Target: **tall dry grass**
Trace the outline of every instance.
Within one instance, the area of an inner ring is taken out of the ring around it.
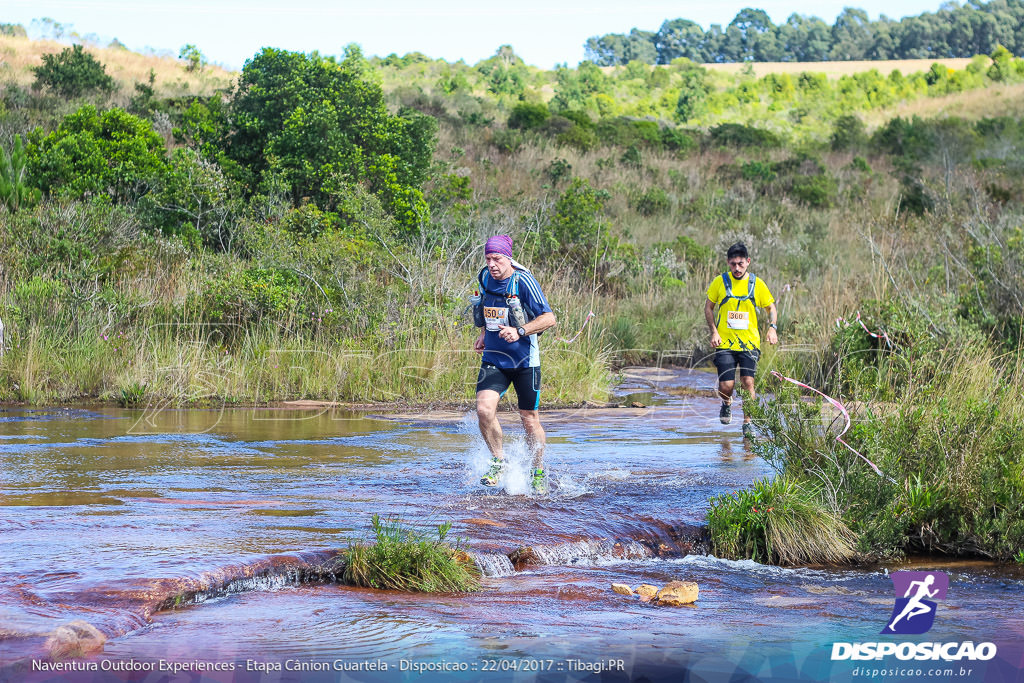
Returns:
[[[187,94],[206,95],[227,87],[237,78],[237,74],[226,70],[219,66],[207,65],[201,70],[191,72],[187,71],[183,62],[172,58],[141,54],[124,49],[88,46],[84,48],[103,64],[107,72],[119,85],[121,98],[130,97],[135,83],[148,83],[151,71],[155,74],[155,88],[158,96],[175,96]],[[24,87],[31,86],[35,79],[32,67],[42,66],[42,55],[61,52],[69,46],[52,40],[33,40],[28,38],[0,36],[0,82],[12,83]]]

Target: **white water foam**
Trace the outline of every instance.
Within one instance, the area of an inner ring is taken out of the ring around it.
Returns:
[[[515,572],[514,567],[507,555],[499,553],[472,553],[473,559],[483,575],[487,577],[505,577],[512,576]]]

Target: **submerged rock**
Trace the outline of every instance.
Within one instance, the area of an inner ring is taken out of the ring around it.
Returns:
[[[612,583],[611,586],[613,591],[620,594],[630,596],[635,594],[629,585],[618,583]]]
[[[672,606],[680,606],[694,603],[698,598],[698,584],[694,582],[675,581],[671,581],[664,586],[657,594],[657,603]]]
[[[81,620],[77,620],[58,626],[46,641],[44,646],[54,660],[88,656],[102,651],[107,637],[96,628],[87,622]]]

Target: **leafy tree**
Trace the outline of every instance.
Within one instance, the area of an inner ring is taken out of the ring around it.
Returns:
[[[780,59],[781,55],[776,38],[776,29],[767,13],[759,9],[745,8],[738,13],[727,29],[737,29],[740,34],[739,58],[743,60],[766,61],[776,61]]]
[[[827,59],[831,45],[831,34],[830,27],[822,19],[815,17],[805,17],[794,13],[778,29],[778,41],[786,61],[823,61]]]
[[[193,44],[186,44],[179,52],[178,58],[186,62],[186,71],[190,72],[201,71],[206,64],[206,59],[197,46]]]
[[[315,53],[308,55],[266,48],[245,64],[230,111],[232,130],[225,142],[227,155],[248,177],[244,179],[249,193],[255,192],[260,182],[275,177],[284,181],[294,207],[308,200],[331,212],[353,183],[365,183],[407,230],[415,230],[428,208],[419,188],[428,173],[436,135],[436,119],[408,109],[395,116],[388,112],[381,87],[366,74],[366,64],[358,48],[350,47],[341,63]]]
[[[40,190],[29,185],[26,178],[26,153],[20,135],[15,135],[12,151],[10,155],[0,146],[0,204],[13,213],[22,208],[30,206],[38,202],[40,198]]]
[[[696,65],[692,65],[681,73],[682,80],[676,110],[676,119],[680,122],[684,123],[689,120],[698,118],[706,112],[706,101],[710,88],[707,82],[707,74],[706,70]]]
[[[488,90],[497,95],[520,96],[524,91],[528,75],[528,71],[523,61],[514,51],[510,45],[502,45],[492,57],[477,64],[476,68],[485,78],[488,84]]]
[[[683,19],[674,19],[663,23],[655,37],[655,45],[658,51],[658,64],[668,64],[678,58],[686,58],[694,62],[703,62],[707,61],[703,46],[705,34],[699,25],[692,21]]]
[[[40,127],[30,133],[27,153],[30,180],[48,194],[61,194],[77,197],[106,197],[118,203],[132,202],[144,195],[166,170],[163,139],[154,131],[151,123],[117,108],[100,113],[90,104],[66,117],[56,130],[45,136]]]
[[[611,86],[611,82],[598,66],[591,62],[584,61],[574,70],[566,68],[560,68],[556,70],[557,84],[555,88],[555,95],[550,104],[552,111],[558,112],[569,111],[582,111],[592,107],[592,96],[609,93]]]
[[[115,89],[115,82],[106,72],[104,66],[94,57],[83,49],[81,45],[75,45],[55,54],[51,53],[42,55],[43,65],[33,68],[36,78],[35,87],[47,87],[64,97],[73,98],[97,91],[109,93]]]
[[[229,251],[232,244],[235,223],[242,211],[238,190],[215,163],[205,158],[194,149],[182,148],[175,151],[170,160],[167,171],[157,189],[145,198],[144,206],[154,214],[154,222],[166,234],[183,235],[216,250]]]
[[[550,263],[568,262],[571,267],[581,269],[594,262],[594,251],[607,235],[609,223],[605,213],[605,206],[610,197],[606,190],[595,190],[585,179],[575,178],[557,200],[554,213],[549,224],[542,230],[539,237],[538,252]]]
[[[831,52],[831,58],[837,60],[863,60],[871,43],[872,36],[870,19],[864,10],[847,7],[838,17],[832,29],[833,46]]]

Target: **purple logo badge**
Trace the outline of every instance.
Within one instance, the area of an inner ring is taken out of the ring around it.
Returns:
[[[896,599],[892,614],[887,625],[880,633],[885,634],[898,634],[909,635],[925,633],[932,627],[937,607],[935,600],[945,599],[949,582],[948,574],[940,571],[897,571],[891,573]]]

